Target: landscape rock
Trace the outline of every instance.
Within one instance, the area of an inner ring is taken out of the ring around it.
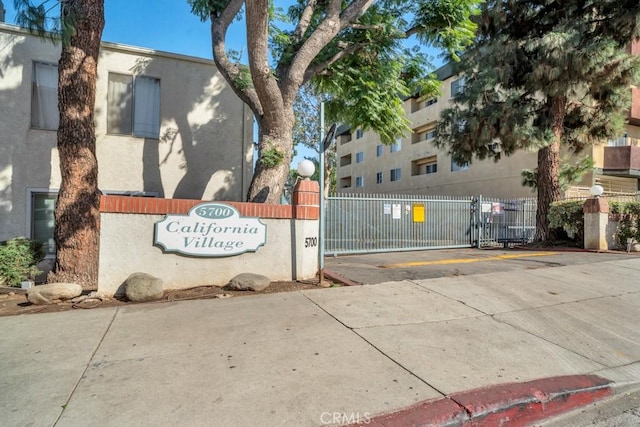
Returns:
[[[159,300],[164,296],[164,289],[162,280],[146,273],[137,272],[130,275],[124,282],[125,288],[125,295],[130,301],[137,302],[143,302]]]
[[[269,286],[270,282],[269,278],[265,276],[251,273],[243,273],[238,275],[231,279],[227,285],[223,288],[227,290],[248,291],[252,291],[259,292],[265,289]]]
[[[72,299],[82,294],[82,285],[71,283],[50,283],[52,284],[40,285],[30,288],[27,292],[27,300],[31,303],[37,305],[43,305],[52,304]]]

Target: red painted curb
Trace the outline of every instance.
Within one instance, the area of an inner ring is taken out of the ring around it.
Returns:
[[[362,284],[351,280],[342,276],[337,273],[327,269],[323,269],[324,276],[335,282],[337,282],[347,286],[361,286]]]
[[[354,426],[398,427],[417,426],[452,427],[489,427],[506,425],[516,427],[529,425],[534,422],[584,406],[611,395],[611,381],[594,375],[572,375],[535,380],[530,382],[505,384],[453,394],[443,399],[425,401],[394,413],[379,416]]]

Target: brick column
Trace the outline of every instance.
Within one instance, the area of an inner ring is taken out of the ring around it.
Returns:
[[[292,202],[293,208],[293,219],[300,219],[319,220],[320,191],[318,182],[309,180],[299,180],[295,186],[293,192]]]
[[[606,235],[606,230],[608,222],[609,206],[607,200],[599,197],[595,197],[586,200],[583,206],[584,220],[584,245],[585,249],[590,249],[600,251],[604,251],[608,250],[608,245]]]

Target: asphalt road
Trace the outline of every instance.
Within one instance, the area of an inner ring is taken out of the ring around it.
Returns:
[[[528,270],[573,265],[588,264],[625,259],[640,256],[640,253],[611,252],[601,253],[582,251],[554,250],[550,249],[534,250],[510,249],[470,249],[435,250],[348,255],[325,258],[325,268],[351,280],[363,284],[374,284],[394,281],[411,280],[467,275],[472,275],[507,271]]]
[[[616,395],[609,399],[594,403],[588,406],[541,423],[535,424],[536,427],[583,427],[587,426],[596,427],[636,427],[640,425],[640,390],[635,390]]]

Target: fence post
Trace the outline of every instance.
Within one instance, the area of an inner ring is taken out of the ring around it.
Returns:
[[[609,207],[607,200],[599,197],[593,197],[586,200],[583,206],[584,220],[584,245],[585,249],[590,249],[600,251],[604,251],[608,250],[608,245],[606,237],[606,229],[608,221]]]

